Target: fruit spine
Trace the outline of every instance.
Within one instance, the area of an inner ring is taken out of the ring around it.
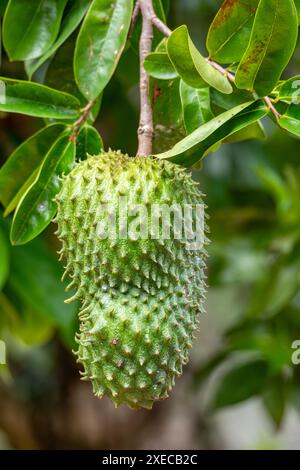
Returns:
[[[185,170],[171,163],[143,157],[131,158],[118,152],[110,152],[89,158],[77,165],[64,181],[62,189],[57,198],[58,212],[56,220],[58,224],[58,236],[62,243],[61,256],[66,262],[65,274],[73,280],[68,288],[76,288],[76,293],[69,301],[79,298],[82,304],[80,312],[80,330],[77,336],[78,348],[78,361],[84,366],[83,380],[91,380],[95,395],[101,398],[107,394],[116,405],[125,404],[132,408],[152,408],[153,402],[166,398],[174,384],[176,376],[181,375],[183,366],[188,360],[188,354],[198,322],[198,315],[202,312],[205,289],[205,250],[188,250],[185,240],[172,238],[164,239],[160,233],[158,238],[133,239],[120,237],[99,237],[99,224],[108,228],[112,220],[112,209],[119,209],[121,197],[126,198],[129,209],[139,204],[149,209],[151,205],[202,204],[202,197],[197,185]],[[120,216],[114,222],[121,223]]]

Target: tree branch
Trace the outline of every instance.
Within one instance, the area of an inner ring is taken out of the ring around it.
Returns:
[[[281,117],[280,113],[277,110],[273,104],[271,100],[267,95],[265,98],[264,96],[264,100],[266,104],[270,110],[274,115],[276,119],[277,120],[280,127],[282,127],[279,122],[279,121]]]
[[[153,120],[153,113],[152,106],[149,94],[149,77],[144,68],[144,63],[145,57],[152,51],[153,29],[152,19],[154,11],[153,9],[152,0],[139,0],[139,5],[142,16],[143,25],[142,28],[142,32],[140,42],[140,121],[138,131],[139,146],[137,154],[141,156],[147,156],[151,154],[152,150],[152,142],[154,133]]]
[[[77,121],[73,124],[73,131],[69,139],[71,141],[76,142],[76,139],[81,128],[84,123],[85,123],[89,116],[92,108],[95,104],[97,100],[93,100],[87,104],[81,111],[81,115]]]
[[[167,37],[171,36],[172,30],[159,19],[153,9],[153,15],[151,19],[152,21],[153,26],[154,26],[160,31]]]

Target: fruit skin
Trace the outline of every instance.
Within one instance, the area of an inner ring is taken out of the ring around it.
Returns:
[[[68,289],[77,288],[76,293],[69,301],[80,298],[82,304],[80,315],[80,331],[77,336],[78,348],[78,360],[84,367],[83,380],[91,380],[95,395],[101,398],[107,394],[116,405],[125,404],[134,409],[141,407],[151,409],[154,402],[166,398],[174,384],[176,376],[181,375],[183,365],[188,362],[188,354],[203,306],[205,291],[205,250],[190,251],[184,240],[140,239],[100,239],[97,229],[99,221],[107,224],[110,210],[103,210],[103,204],[112,204],[118,207],[120,195],[127,198],[129,208],[136,204],[145,204],[148,208],[152,204],[202,204],[202,197],[197,185],[185,170],[169,162],[142,157],[131,158],[118,152],[108,152],[88,159],[78,164],[65,179],[60,193],[57,198],[58,211],[56,220],[58,224],[58,236],[62,243],[61,257],[66,261],[65,275],[69,275],[72,281]]]

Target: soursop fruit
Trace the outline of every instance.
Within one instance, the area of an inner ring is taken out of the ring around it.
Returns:
[[[78,362],[83,365],[82,379],[91,381],[95,395],[101,398],[107,394],[116,405],[125,404],[132,408],[152,408],[153,403],[167,397],[174,384],[176,377],[181,375],[183,365],[187,363],[189,351],[203,305],[205,290],[205,250],[191,250],[184,239],[174,235],[165,240],[160,228],[155,237],[124,236],[124,226],[136,223],[136,218],[132,215],[138,204],[147,209],[146,221],[150,227],[153,205],[164,207],[202,204],[202,196],[197,185],[183,168],[168,162],[144,157],[131,158],[118,152],[107,152],[80,162],[65,179],[60,193],[57,198],[58,212],[56,220],[58,224],[58,236],[62,243],[61,257],[65,260],[65,272],[72,280],[69,289],[76,288],[76,293],[70,300],[81,299],[80,330],[77,335],[78,351]],[[119,206],[126,200],[127,214],[121,214]],[[175,218],[170,218],[169,228],[173,228]],[[118,230],[113,233],[114,225]]]

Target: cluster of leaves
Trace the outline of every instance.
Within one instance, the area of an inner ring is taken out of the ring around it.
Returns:
[[[211,220],[213,242],[210,247],[210,276],[211,296],[221,288],[223,303],[222,314],[231,317],[226,326],[224,338],[210,358],[198,366],[195,376],[195,387],[211,382],[210,405],[214,410],[239,403],[250,398],[259,397],[277,427],[281,424],[288,408],[292,405],[299,412],[300,371],[299,366],[300,306],[299,302],[300,284],[299,268],[300,262],[300,169],[292,165],[293,147],[284,140],[277,150],[280,140],[276,134],[273,144],[267,150],[272,152],[273,162],[267,161],[267,152],[250,145],[247,164],[236,157],[234,171],[227,158],[226,179],[216,178],[206,170],[206,188],[212,192],[216,183],[222,194],[222,204],[211,203],[214,208]],[[286,159],[282,160],[283,147],[287,152]],[[233,198],[242,201],[233,207]],[[232,293],[232,298],[225,295],[228,291]],[[277,169],[283,170],[282,177]]]
[[[173,31],[167,42],[160,43],[156,50],[147,57],[145,64],[146,69],[153,78],[160,80],[168,80],[172,83],[173,93],[179,95],[177,120],[182,121],[188,136],[179,141],[175,141],[173,147],[162,153],[158,153],[156,157],[167,159],[186,166],[192,166],[224,142],[235,142],[251,138],[264,138],[264,131],[260,120],[267,115],[276,121],[279,126],[298,137],[300,136],[299,75],[286,81],[280,79],[294,52],[297,43],[298,31],[298,14],[294,0],[282,2],[275,0],[224,1],[211,25],[207,37],[208,60],[199,52],[190,37],[187,27],[183,25]]]
[[[103,92],[113,76],[122,54],[130,49],[137,55],[141,24],[140,18],[130,39],[127,39],[134,0],[30,0],[24,9],[24,0],[0,0],[0,13],[3,18],[3,47],[11,61],[23,61],[28,81],[20,80],[13,75],[0,79],[5,87],[5,99],[0,95],[0,112],[17,113],[43,119],[43,128],[14,150],[0,171],[0,199],[6,216],[15,211],[11,227],[0,220],[0,288],[6,284],[0,296],[1,311],[5,312],[5,321],[12,324],[12,331],[32,342],[26,335],[34,330],[39,339],[49,337],[55,324],[64,336],[74,329],[75,307],[63,306],[63,287],[59,287],[60,270],[53,256],[40,240],[35,240],[24,247],[9,247],[8,239],[17,246],[27,243],[43,231],[53,218],[56,210],[53,198],[60,188],[61,176],[68,173],[76,161],[86,158],[86,154],[98,154],[103,147],[102,139],[93,125],[100,109]],[[145,68],[151,77],[150,94],[153,101],[156,156],[187,166],[196,166],[209,153],[216,150],[222,143],[238,142],[249,139],[265,139],[265,132],[261,120],[267,116],[278,126],[296,137],[300,137],[300,76],[280,80],[296,48],[300,0],[225,0],[210,27],[207,37],[208,59],[203,56],[192,41],[186,25],[175,29],[167,40],[156,30],[154,40],[154,50],[145,60]],[[270,193],[277,204],[276,218],[271,229],[248,238],[248,224],[238,239],[236,224],[226,238],[222,229],[222,240],[215,240],[212,246],[212,283],[224,282],[241,283],[243,279],[236,263],[240,256],[251,253],[255,259],[255,273],[246,281],[252,285],[250,303],[242,320],[227,333],[224,348],[199,373],[196,379],[198,384],[218,367],[242,351],[254,353],[231,365],[221,381],[213,402],[218,407],[235,403],[259,393],[277,424],[281,421],[286,403],[295,396],[300,382],[299,371],[291,366],[291,343],[299,326],[299,273],[299,177],[290,170],[286,181],[262,165],[257,171],[266,192]],[[154,0],[156,14],[165,22],[168,9],[168,1]],[[18,315],[35,323],[35,330],[18,325]],[[247,245],[238,251],[241,237]],[[255,222],[259,223],[264,216],[260,211]],[[218,226],[212,226],[212,233],[218,233]],[[31,278],[28,266],[35,274]],[[237,216],[243,220],[244,213]]]
[[[24,7],[23,0],[10,0],[6,6],[3,19],[3,45],[10,61],[23,61],[29,80],[36,79],[35,81],[25,81],[12,78],[1,78],[3,94],[0,105],[0,111],[24,114],[45,119],[45,127],[24,142],[16,149],[3,166],[0,173],[0,200],[5,209],[5,216],[15,210],[10,237],[13,244],[24,244],[31,240],[44,230],[54,217],[56,208],[53,198],[60,189],[61,177],[70,171],[75,161],[85,158],[87,154],[99,154],[103,147],[102,140],[96,129],[92,125],[96,118],[100,107],[102,93],[113,74],[125,45],[132,15],[133,1],[123,0],[108,2],[103,0],[47,1],[34,0]]]
[[[0,104],[0,111],[25,114],[45,119],[46,126],[15,150],[0,171],[0,200],[5,208],[5,216],[15,210],[11,231],[11,243],[24,244],[42,232],[54,217],[56,207],[53,199],[60,187],[61,177],[70,171],[75,161],[100,152],[103,147],[102,139],[92,125],[99,110],[103,91],[111,79],[127,43],[136,49],[140,31],[139,24],[129,42],[128,37],[134,1],[116,0],[110,3],[104,0],[48,1],[33,0],[24,10],[22,0],[7,1],[3,19],[3,44],[10,61],[23,61],[29,80],[35,79],[39,81],[24,81],[13,78],[1,78],[6,95]],[[242,1],[224,2],[212,23],[207,38],[208,59],[202,56],[190,38],[187,27],[183,25],[176,29],[166,41],[157,34],[155,38],[156,50],[147,57],[144,66],[152,78],[149,92],[153,94],[156,130],[162,135],[168,133],[164,144],[161,138],[156,141],[157,156],[187,166],[196,165],[206,155],[217,148],[223,142],[233,142],[250,138],[264,138],[264,131],[260,120],[267,115],[274,117],[268,96],[278,108],[277,123],[295,135],[300,136],[299,76],[283,82],[279,80],[295,49],[298,32],[298,17],[294,0],[252,0]],[[156,0],[154,4],[157,14],[164,20],[166,3]]]
[[[13,350],[16,339],[30,346],[36,346],[48,342],[56,330],[59,334],[61,339],[71,349],[74,345],[74,335],[78,328],[77,311],[77,305],[64,305],[66,283],[60,283],[63,271],[54,253],[44,241],[37,239],[24,246],[12,248],[9,239],[9,224],[0,217],[0,305],[1,315],[0,326],[1,338],[6,339]]]

